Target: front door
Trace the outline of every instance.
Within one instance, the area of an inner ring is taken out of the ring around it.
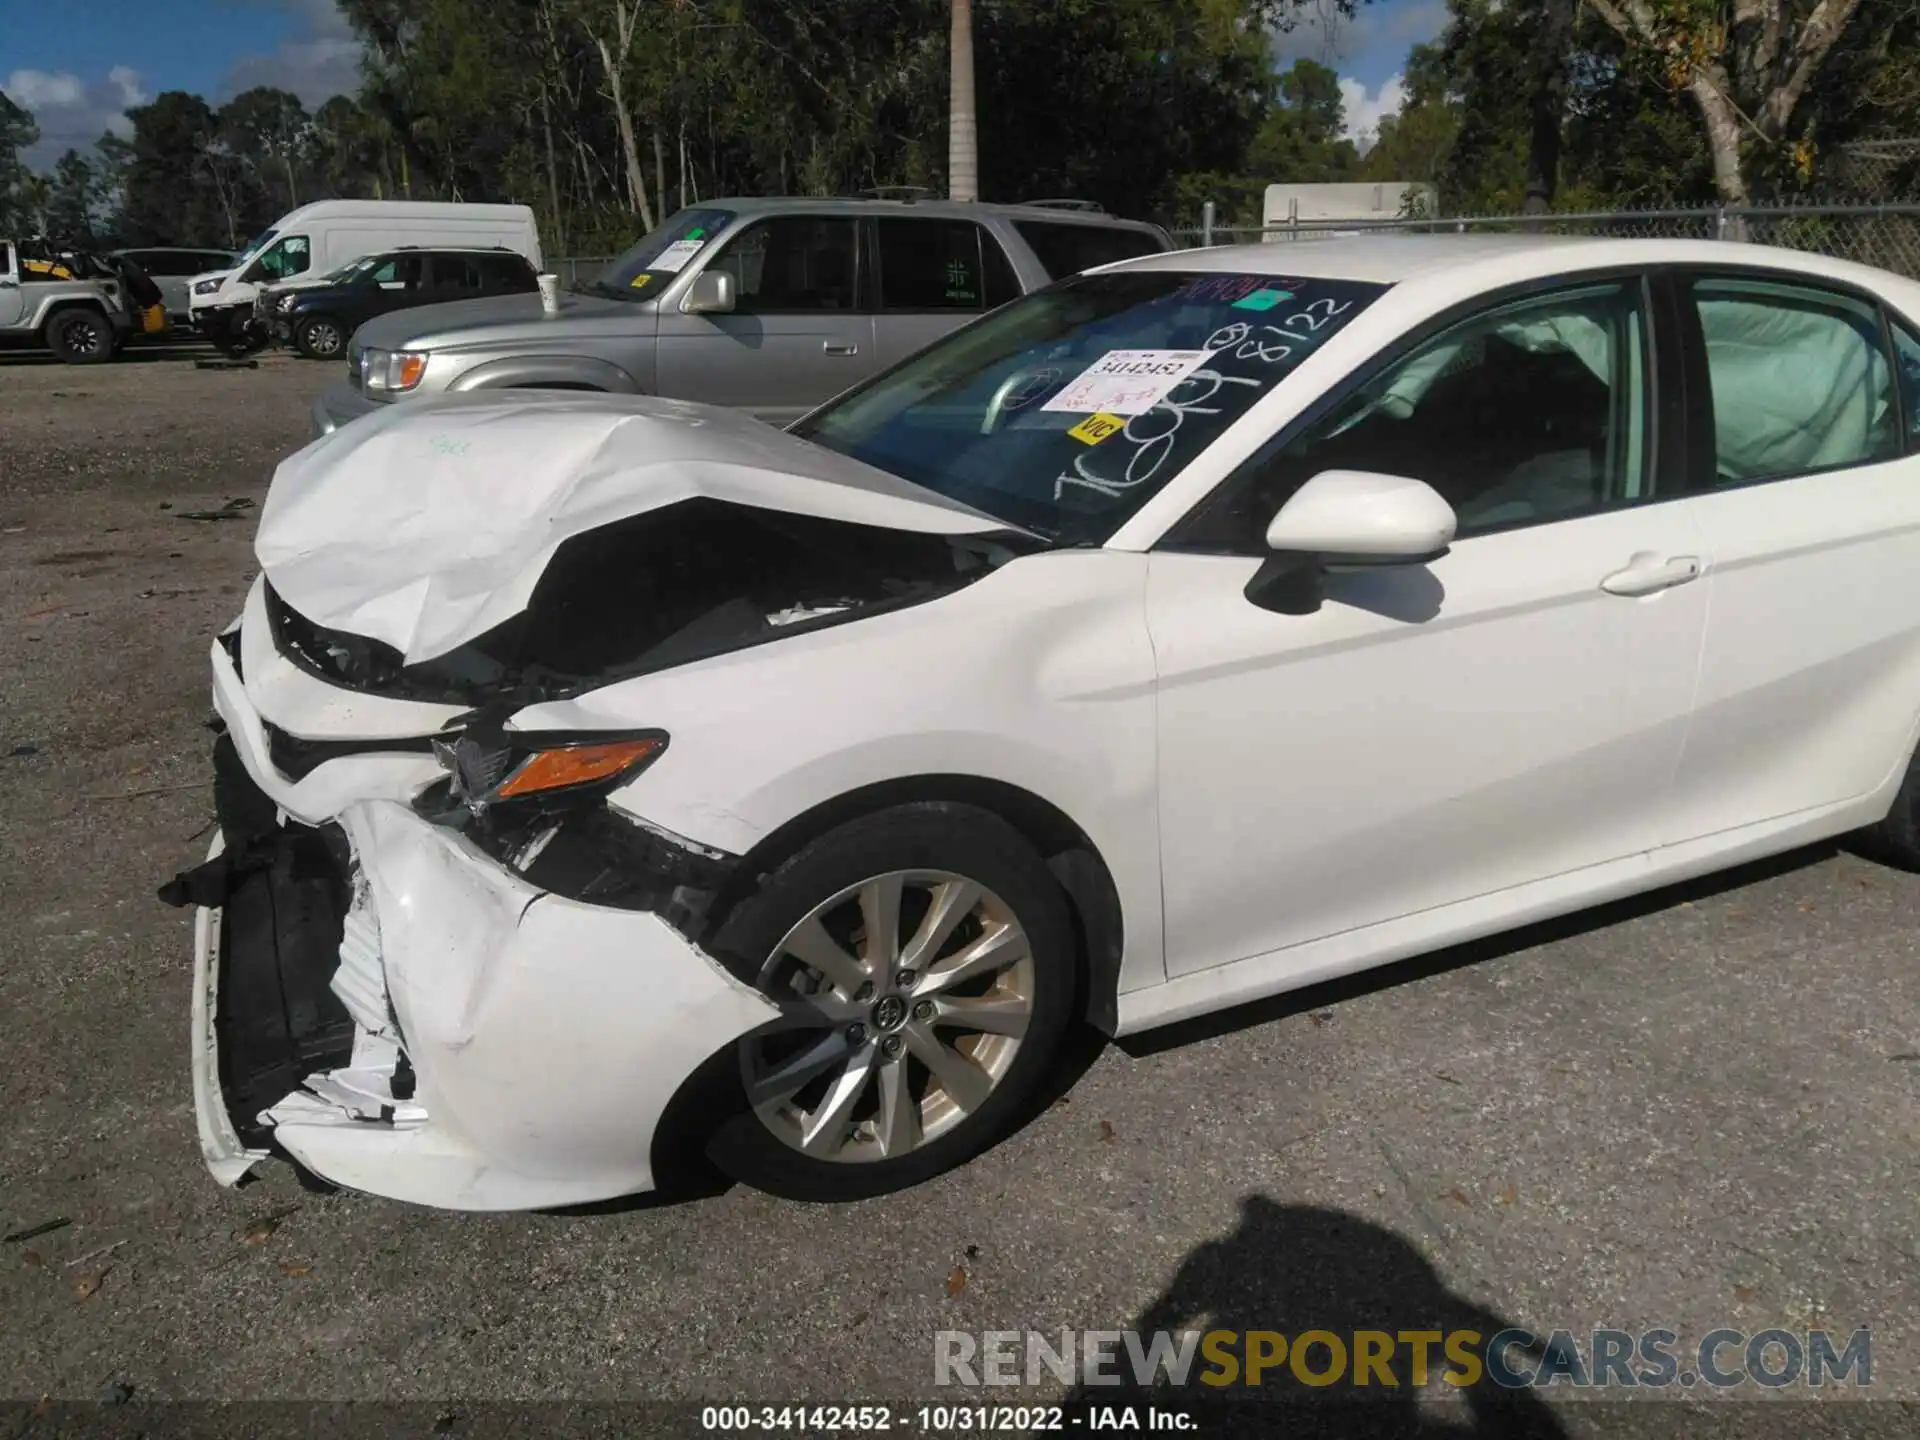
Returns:
[[[1446,331],[1256,458],[1150,559],[1147,614],[1159,671],[1158,713],[1166,950],[1170,975],[1204,969],[1640,854],[1656,845],[1686,733],[1706,607],[1690,500],[1661,500],[1648,421],[1648,327],[1639,280],[1598,283],[1490,310]],[[1266,521],[1306,478],[1332,468],[1411,475],[1431,483],[1454,507],[1460,522],[1452,552],[1427,565],[1359,569],[1328,576],[1326,602],[1312,615],[1273,614],[1244,598]]]
[[[771,217],[740,231],[702,269],[726,269],[735,279],[736,307],[733,313],[688,315],[669,304],[660,313],[656,391],[659,395],[741,408],[769,422],[784,425],[866,377],[874,368],[874,317],[860,307],[857,222],[850,218],[790,215]]]
[[[16,251],[10,242],[0,240],[0,328],[18,323],[24,315],[24,300]]]

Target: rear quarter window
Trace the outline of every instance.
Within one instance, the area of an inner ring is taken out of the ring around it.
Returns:
[[[1056,279],[1114,262],[1163,251],[1157,236],[1140,229],[1066,222],[1015,220],[1014,229],[1030,247],[1050,276]]]

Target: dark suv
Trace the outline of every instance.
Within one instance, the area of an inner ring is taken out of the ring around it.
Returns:
[[[536,271],[522,255],[505,249],[402,249],[358,258],[318,283],[282,291],[267,290],[256,301],[257,317],[279,343],[290,343],[309,359],[339,359],[355,329],[369,320],[392,311],[442,302],[536,292]]]

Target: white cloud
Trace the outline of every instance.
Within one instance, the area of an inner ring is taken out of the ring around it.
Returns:
[[[270,54],[241,56],[229,68],[223,86],[223,98],[260,85],[292,91],[311,109],[333,96],[357,89],[362,46],[334,0],[277,0],[277,5],[295,20],[299,33]]]
[[[1274,34],[1275,65],[1283,69],[1299,58],[1309,58],[1334,68],[1363,75],[1380,76],[1401,70],[1410,47],[1433,40],[1449,22],[1446,0],[1380,0],[1358,6],[1351,16],[1342,15],[1330,0],[1310,0],[1299,8],[1294,28]]]
[[[108,82],[118,89],[124,106],[129,108],[144,104],[151,98],[141,85],[139,73],[128,66],[114,66],[108,73]]]
[[[41,134],[38,142],[24,151],[24,160],[35,169],[48,170],[68,148],[87,154],[105,131],[128,135],[132,130],[125,111],[149,99],[137,70],[121,64],[110,69],[105,77],[91,81],[71,72],[45,72],[27,69],[14,70],[0,87],[17,104],[31,112]]]
[[[1339,88],[1344,105],[1345,137],[1352,140],[1364,154],[1378,138],[1378,127],[1382,118],[1399,113],[1407,99],[1403,73],[1394,73],[1370,93],[1364,84],[1350,77],[1340,77]]]
[[[85,91],[79,77],[69,72],[50,73],[31,69],[20,69],[13,71],[2,88],[15,103],[30,110],[71,106],[81,103]]]

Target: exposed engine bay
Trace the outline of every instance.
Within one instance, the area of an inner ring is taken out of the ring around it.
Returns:
[[[268,612],[277,649],[319,679],[359,691],[424,702],[494,705],[566,698],[614,680],[657,671],[789,635],[936,598],[986,574],[993,565],[1034,544],[1014,535],[992,539],[915,533],[773,510],[701,497],[634,515],[571,537],[556,547],[522,612],[440,655],[409,664],[397,649],[378,640],[320,626],[307,619],[268,585]]]

